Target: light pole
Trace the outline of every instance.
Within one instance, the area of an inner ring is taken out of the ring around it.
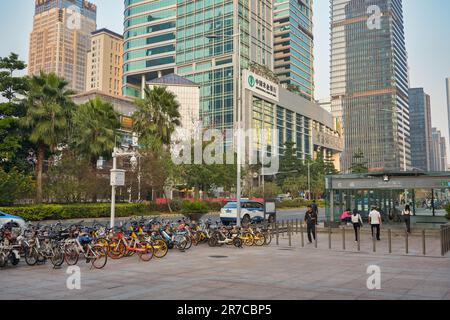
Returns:
[[[120,152],[119,148],[114,148],[112,155],[113,163],[113,167],[111,171],[111,208],[110,227],[114,229],[115,223],[115,218],[116,196],[116,187],[125,186],[125,170],[117,169],[117,158],[120,157],[128,156],[132,157],[131,162],[135,164],[136,156],[137,152]]]
[[[237,153],[237,182],[236,186],[237,200],[237,227],[241,227],[241,164],[242,160],[241,147],[242,149],[241,143],[242,115],[241,105],[242,101],[241,80],[241,27],[238,23],[238,33],[231,35],[217,34],[207,35],[206,38],[211,39],[232,38],[238,43],[233,46],[238,49],[235,52],[234,64],[235,72],[235,78],[237,78],[236,93],[236,125]]]

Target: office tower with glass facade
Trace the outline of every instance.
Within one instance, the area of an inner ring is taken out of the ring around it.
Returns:
[[[410,127],[411,143],[411,151],[412,165],[413,169],[427,171],[431,171],[431,152],[432,136],[431,113],[431,109],[430,96],[424,92],[424,88],[413,88],[409,90]]]
[[[294,90],[307,99],[312,101],[314,97],[314,69],[313,62],[314,58],[313,51],[313,0],[274,0],[274,46],[275,72],[280,79],[281,84],[292,90]]]
[[[122,71],[123,65],[122,61],[123,53],[123,36],[107,29],[101,29],[92,33],[90,52],[88,53],[87,62],[86,91],[91,91],[93,90],[100,91],[106,94],[118,96],[122,96]]]
[[[406,171],[411,169],[409,110],[408,92],[409,87],[407,57],[404,34],[402,0],[331,0],[332,19],[331,24],[331,88],[332,112],[342,118],[345,146],[342,158],[342,170],[347,173],[351,166],[354,154],[361,151],[367,159],[370,171]]]
[[[178,74],[185,77],[201,86],[200,103],[200,116],[205,127],[214,127],[222,129],[232,128],[236,118],[235,110],[238,79],[237,72],[239,63],[242,71],[254,65],[265,66],[266,72],[271,72],[273,68],[272,27],[272,1],[264,0],[245,1],[239,0],[206,0],[196,1],[178,0],[176,65]],[[237,57],[238,43],[238,36],[241,32],[240,41],[240,58]]]
[[[176,21],[177,19],[177,0],[158,0],[154,1],[144,0],[124,0],[125,8],[124,33],[123,82],[123,94],[126,96],[139,97],[146,82],[174,72],[175,68]]]
[[[446,88],[447,106],[448,120],[449,134],[449,138],[450,136],[450,77],[448,78],[446,78]],[[449,142],[450,144],[450,141]]]
[[[432,132],[431,165],[431,170],[435,172],[446,171],[447,169],[447,157],[446,142],[445,137],[442,136],[441,131],[436,128],[432,128]]]
[[[179,0],[125,0],[124,62],[123,95],[138,97],[147,83],[155,79],[174,73],[200,86],[200,106],[199,115],[205,127],[212,127],[223,129],[233,128],[236,118],[236,107],[238,99],[238,82],[237,69],[258,68],[273,76],[273,15],[272,1],[266,0],[199,0],[195,1]],[[236,56],[240,48],[240,57]]]
[[[69,83],[70,88],[78,92],[84,92],[86,85],[86,65],[87,54],[89,50],[91,33],[96,30],[96,13],[97,9],[95,5],[85,0],[35,0],[35,12],[33,22],[33,29],[30,36],[28,68],[29,75],[37,75],[42,71],[46,73],[54,73],[61,77],[65,78]]]

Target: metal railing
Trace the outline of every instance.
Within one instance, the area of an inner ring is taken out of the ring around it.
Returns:
[[[439,234],[433,233],[424,229],[420,230],[415,230],[415,235],[411,236],[406,230],[401,230],[388,228],[384,234],[387,238],[387,243],[379,243],[375,237],[371,237],[372,240],[370,246],[371,252],[382,252],[387,245],[387,253],[393,254],[395,245],[402,245],[401,249],[406,255],[414,253],[424,256],[430,255],[430,251],[434,251],[436,256],[439,249],[437,244],[440,240],[440,255],[445,256],[450,250],[450,225],[446,225],[441,227]],[[280,245],[280,235],[282,238],[286,234],[289,246],[290,248],[293,243],[293,235],[300,235],[300,244],[303,249],[305,246],[305,235],[307,232],[302,222],[298,220],[293,220],[289,221],[284,221],[271,224],[270,229],[276,240],[276,245]],[[344,227],[337,229],[333,229],[330,227],[318,230],[316,225],[315,232],[314,247],[318,248],[319,234],[327,234],[328,250],[337,249],[348,250],[347,245],[347,231],[350,231]],[[361,232],[358,228],[358,240],[356,244],[356,249],[358,252],[362,251],[361,244]],[[341,232],[342,246],[336,244],[336,239],[333,244],[333,236]],[[434,242],[430,245],[430,236]],[[415,241],[411,241],[413,237]]]

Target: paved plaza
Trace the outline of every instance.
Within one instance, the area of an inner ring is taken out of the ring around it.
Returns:
[[[55,271],[50,264],[29,267],[23,262],[17,267],[9,267],[0,271],[0,299],[189,299],[219,299],[223,300],[240,299],[329,299],[381,299],[405,300],[414,299],[441,299],[450,300],[450,256],[440,257],[432,252],[430,257],[419,256],[419,251],[404,255],[400,246],[391,256],[380,249],[385,243],[381,242],[376,253],[371,252],[370,241],[365,240],[359,253],[349,239],[345,253],[338,245],[339,234],[332,235],[334,250],[328,250],[327,234],[319,234],[320,240],[317,250],[313,245],[305,244],[305,248],[301,248],[301,240],[297,234],[292,237],[292,247],[288,247],[288,238],[280,237],[278,247],[274,241],[269,247],[246,247],[241,249],[232,247],[211,248],[206,245],[192,248],[186,252],[172,251],[164,259],[141,263],[136,256],[117,261],[109,260],[104,270],[90,269],[90,265],[80,261],[81,275],[81,290],[68,290],[66,286],[68,275],[66,266]],[[381,290],[371,290],[367,289],[367,268],[374,265],[381,269]],[[438,245],[431,241],[429,245]]]

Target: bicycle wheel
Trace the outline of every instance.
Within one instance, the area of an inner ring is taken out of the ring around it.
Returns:
[[[55,267],[60,267],[64,262],[65,257],[64,252],[61,247],[57,246],[54,248],[53,249],[53,254],[50,260],[54,266]]]
[[[166,256],[168,252],[169,249],[167,244],[165,241],[161,240],[157,240],[153,241],[153,249],[154,249],[153,253],[155,256],[155,257],[160,259]]]
[[[108,254],[107,249],[100,245],[95,245],[90,249],[92,256],[92,266],[96,269],[100,269],[104,268],[107,262]]]
[[[154,253],[154,249],[152,245],[149,243],[145,241],[143,241],[136,245],[139,251],[137,253],[139,257],[141,260],[146,262],[150,261],[153,257]]]
[[[254,238],[252,234],[248,232],[244,232],[241,237],[241,241],[242,240],[244,245],[249,246],[253,246],[254,242]]]
[[[37,264],[38,260],[38,254],[35,248],[33,247],[27,247],[25,251],[25,262],[30,266],[34,266]]]
[[[237,237],[236,236],[233,240],[233,245],[238,248],[242,248],[243,243],[241,238]]]
[[[6,266],[6,262],[7,260],[4,252],[0,252],[0,268],[2,268]]]
[[[186,240],[186,244],[185,249],[187,250],[191,248],[193,243],[192,240],[192,238],[188,236],[185,236],[184,239]]]
[[[112,259],[120,259],[124,256],[126,251],[126,247],[122,241],[121,241],[114,240],[109,243],[109,250],[107,250],[108,256]]]
[[[96,245],[100,245],[104,247],[108,252],[109,250],[109,242],[108,240],[104,238],[100,238],[99,240],[98,238],[95,244]]]
[[[64,258],[66,262],[69,266],[72,266],[77,264],[79,259],[79,253],[75,245],[71,244],[67,245],[66,245],[64,249]]]
[[[177,240],[176,242],[176,246],[178,250],[183,251],[185,250],[187,245],[187,241],[185,237],[182,238]]]
[[[211,247],[216,247],[218,242],[218,240],[216,236],[214,235],[210,237],[208,241],[208,245]]]
[[[257,246],[263,246],[265,243],[265,238],[264,234],[260,232],[256,232],[254,236],[254,244]]]

